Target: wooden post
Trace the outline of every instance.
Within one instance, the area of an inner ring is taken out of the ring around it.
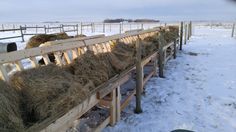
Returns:
[[[142,113],[141,102],[141,95],[143,87],[143,70],[141,62],[141,47],[140,38],[138,35],[138,38],[136,42],[136,104],[135,113],[140,114],[138,113]]]
[[[4,30],[4,24],[2,24],[2,30]]]
[[[114,89],[110,95],[112,100],[111,99],[110,106],[110,125],[113,126],[115,125],[116,121],[116,89]]]
[[[184,37],[184,44],[188,43],[187,42],[187,24],[185,24],[184,29],[185,27],[184,34],[185,32]]]
[[[144,28],[144,24],[142,22],[141,27],[142,31]]]
[[[120,121],[121,113],[121,99],[120,86],[118,86],[116,90],[116,121],[119,122]]]
[[[132,30],[132,25],[130,23],[130,30]]]
[[[153,61],[153,69],[154,73],[153,76],[157,76],[157,56],[156,56]]]
[[[187,31],[188,35],[187,36],[187,40],[191,39],[190,38],[190,23],[188,23],[187,26]]]
[[[163,49],[165,41],[164,43],[164,37],[162,33],[163,32],[160,32],[159,41],[158,49],[159,53],[158,59],[159,71],[159,77],[164,78],[164,50]]]
[[[20,30],[22,39],[22,42],[24,42],[24,37],[23,30],[22,26],[20,26]]]
[[[46,35],[47,33],[47,29],[45,24],[44,26],[44,31]]]
[[[80,34],[84,33],[83,32],[83,26],[81,21],[80,28]]]
[[[25,28],[24,33],[26,33],[27,26],[25,24]]]
[[[105,33],[105,26],[106,26],[104,22],[103,24],[103,33]]]
[[[94,34],[95,30],[95,26],[93,22],[92,24],[92,31]]]
[[[49,28],[49,24],[47,27],[47,32],[49,33],[50,32]]]
[[[38,25],[36,25],[36,35],[38,32]]]
[[[233,22],[232,33],[231,37],[234,37],[235,26],[235,22],[234,24]]]
[[[177,49],[176,45],[177,47],[177,43],[175,39],[174,41],[174,54],[173,55],[174,59],[176,59]]]
[[[13,24],[13,33],[15,33],[15,24]]]
[[[79,26],[80,25],[76,24],[76,28],[77,36],[79,33]]]
[[[122,27],[121,26],[122,26],[120,22],[120,28],[119,31],[120,29],[119,33],[121,34],[122,30]]]
[[[181,22],[180,29],[180,50],[182,50],[183,40],[183,22]]]
[[[111,31],[111,22],[110,24],[110,33]]]
[[[190,21],[190,38],[192,35],[192,21]]]
[[[64,31],[64,26],[65,25],[61,24],[61,29],[63,33]]]

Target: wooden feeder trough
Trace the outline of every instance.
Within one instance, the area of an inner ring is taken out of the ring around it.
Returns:
[[[128,105],[130,101],[134,96],[136,92],[135,85],[129,85],[133,87],[129,87],[124,85],[130,81],[136,81],[135,74],[136,66],[131,66],[131,67],[102,84],[98,87],[96,89],[91,96],[86,99],[81,103],[59,118],[55,120],[48,121],[44,121],[39,124],[36,124],[26,130],[29,131],[35,131],[50,132],[65,131],[76,126],[82,122],[80,120],[86,119],[86,117],[90,117],[93,113],[102,109],[105,113],[102,119],[98,121],[100,123],[93,126],[92,131],[100,131],[108,125],[115,125],[116,122],[120,120],[120,115],[122,110]],[[31,64],[31,68],[39,67],[37,60],[38,55],[42,57],[46,65],[51,63],[49,59],[48,54],[53,53],[56,59],[56,64],[61,65],[67,65],[71,63],[73,59],[84,53],[88,50],[92,50],[96,53],[110,52],[111,48],[110,46],[114,41],[119,40],[125,43],[130,43],[135,42],[138,40],[142,40],[147,37],[152,36],[161,30],[159,28],[152,29],[125,33],[106,37],[102,36],[89,37],[81,38],[76,38],[44,43],[48,46],[23,50],[7,53],[2,53],[0,56],[0,75],[3,80],[9,81],[9,76],[3,64],[10,63],[14,64],[19,72],[27,68],[22,64],[22,60],[28,59]],[[142,86],[142,92],[144,87],[143,87],[152,76],[156,76],[158,72],[157,70],[163,72],[163,68],[167,61],[173,57],[175,58],[177,50],[179,46],[179,39],[166,45],[162,45],[157,51],[141,60]],[[64,58],[59,57],[63,52]]]

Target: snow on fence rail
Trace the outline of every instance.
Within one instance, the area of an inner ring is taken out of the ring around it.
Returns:
[[[17,51],[8,53],[4,53],[0,55],[0,73],[2,80],[9,81],[9,76],[4,66],[2,65],[6,64],[11,63],[15,65],[18,71],[21,71],[27,69],[22,63],[21,61],[25,59],[30,59],[32,67],[38,67],[36,59],[37,56],[43,56],[43,61],[44,59],[46,65],[51,63],[48,56],[49,53],[54,53],[56,60],[57,65],[66,65],[71,63],[73,59],[84,53],[88,50],[91,50],[97,53],[111,52],[111,46],[113,42],[119,40],[125,43],[129,43],[136,42],[137,61],[136,65],[124,71],[98,87],[99,91],[97,91],[81,103],[72,109],[66,114],[59,118],[55,121],[45,121],[30,128],[29,127],[29,131],[39,130],[47,132],[48,131],[65,131],[74,124],[74,121],[78,120],[81,116],[87,112],[92,108],[98,104],[104,106],[109,109],[109,116],[99,124],[94,131],[100,131],[109,124],[113,125],[120,120],[120,114],[123,109],[128,105],[132,97],[136,94],[136,100],[139,105],[136,109],[137,110],[141,107],[140,100],[140,95],[143,90],[145,83],[153,76],[157,74],[157,65],[159,70],[160,77],[163,77],[164,71],[164,66],[167,61],[173,57],[175,58],[177,50],[181,45],[182,48],[182,43],[181,41],[183,33],[180,33],[180,40],[178,37],[175,41],[163,46],[163,42],[164,41],[160,40],[159,50],[147,57],[141,60],[141,46],[140,41],[147,37],[152,36],[161,30],[159,27],[153,29],[129,32],[121,34],[104,37],[103,36],[97,37],[75,38],[64,40],[54,41],[50,42],[46,42],[45,45],[51,45],[46,47],[41,47]],[[121,97],[121,86],[131,78],[130,72],[136,69],[137,74],[136,89],[133,89],[132,92],[123,99]],[[144,75],[144,67],[151,64],[153,68],[148,74]],[[60,54],[64,52],[65,60],[61,59]],[[167,49],[171,49],[169,54],[167,53]],[[69,56],[69,52],[72,53],[72,57]],[[183,26],[181,26],[181,31],[183,31]],[[103,98],[107,96],[109,98]]]

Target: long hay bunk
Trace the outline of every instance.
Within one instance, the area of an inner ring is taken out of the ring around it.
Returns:
[[[159,74],[163,74],[163,68],[165,64],[172,56],[176,56],[177,49],[179,45],[179,26],[169,26],[167,27],[159,27],[147,30],[134,31],[112,36],[97,36],[77,38],[72,38],[64,40],[45,42],[44,46],[7,53],[0,54],[0,76],[4,81],[0,81],[0,131],[55,131],[73,131],[73,129],[80,131],[100,131],[109,124],[113,125],[120,120],[120,113],[129,103],[136,92],[135,85],[137,69],[135,72],[137,62],[141,61],[142,89],[148,79],[157,74],[157,63],[159,66]],[[17,68],[16,72],[9,74],[6,69],[5,65],[11,63]],[[31,63],[31,68],[26,68],[21,62],[27,60]],[[44,60],[45,66],[38,65],[38,61],[41,56]],[[49,55],[54,55],[56,62],[50,62]],[[139,50],[141,53],[141,60],[138,59]]]

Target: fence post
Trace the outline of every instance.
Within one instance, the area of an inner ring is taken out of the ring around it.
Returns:
[[[121,27],[122,29],[121,25],[122,26],[120,22],[120,27],[119,32],[121,35],[122,30]]]
[[[180,29],[180,50],[182,50],[183,40],[183,22],[181,22]]]
[[[80,26],[80,34],[84,33],[83,32],[83,26],[81,21]]]
[[[187,24],[184,24],[184,29],[185,27],[184,34],[185,32],[184,37],[184,44],[188,43],[187,42]]]
[[[190,21],[190,38],[192,35],[192,21]]]
[[[25,28],[24,33],[26,33],[27,26],[25,24]]]
[[[187,36],[187,40],[191,39],[190,38],[190,23],[188,23],[187,26],[187,31],[188,35]]]
[[[77,36],[79,33],[79,26],[80,25],[76,24],[76,28]]]
[[[48,24],[47,29],[48,34],[50,31],[50,29],[48,28],[50,28]]]
[[[177,49],[176,45],[177,47],[177,42],[175,38],[174,43],[174,54],[173,55],[174,59],[176,59]]]
[[[64,26],[65,25],[61,24],[61,29],[63,33],[64,31]]]
[[[130,30],[132,30],[132,26],[130,22]]]
[[[141,29],[143,30],[144,28],[143,22],[141,25]]]
[[[4,24],[2,24],[2,30],[4,30]]]
[[[20,26],[20,30],[22,39],[22,42],[24,42],[24,37],[23,30],[22,26]]]
[[[44,31],[46,35],[47,33],[47,29],[45,24],[44,26]]]
[[[135,113],[140,114],[138,113],[142,113],[141,102],[141,94],[143,87],[143,70],[141,62],[141,47],[140,38],[138,35],[138,38],[136,42],[136,104]]]
[[[110,33],[111,31],[111,22],[110,24]]]
[[[106,26],[104,22],[103,24],[103,33],[105,33],[105,26]]]
[[[234,24],[233,22],[232,33],[231,37],[234,37],[235,26],[235,22]]]
[[[158,49],[159,53],[158,59],[159,71],[159,77],[164,78],[164,49],[163,51],[164,43],[164,37],[162,33],[163,32],[160,32],[159,41]]]
[[[94,34],[95,30],[95,25],[96,24],[92,23],[92,31]]]
[[[38,32],[38,25],[36,25],[36,35]]]
[[[15,24],[13,24],[13,33],[15,33]]]

